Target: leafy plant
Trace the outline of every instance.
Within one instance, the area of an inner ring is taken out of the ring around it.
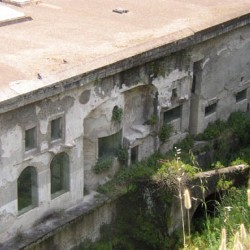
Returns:
[[[220,190],[225,190],[223,191],[227,190],[232,187],[233,183],[231,180],[227,180],[224,175],[219,179],[219,180],[217,184],[217,189]]]
[[[97,162],[93,169],[96,174],[102,173],[103,172],[107,170],[112,166],[113,162],[113,156],[105,155],[101,157],[100,157]]]
[[[159,132],[159,137],[161,142],[163,143],[167,142],[170,137],[170,136],[173,131],[173,126],[170,124],[167,124],[163,125]]]
[[[196,139],[201,140],[209,140],[218,138],[225,130],[228,126],[226,122],[225,121],[217,120],[215,122],[211,123],[209,123],[207,127],[204,131],[203,133],[199,134],[196,138]]]
[[[113,109],[112,114],[112,121],[120,123],[122,120],[123,113],[123,109],[118,107],[119,106],[115,106]]]
[[[120,163],[120,164],[125,165],[127,165],[128,161],[128,150],[125,148],[119,148],[117,152],[117,156]]]
[[[189,151],[194,145],[194,139],[189,135],[187,135],[183,140],[174,145],[174,147],[181,149],[183,152],[183,150],[185,151]]]
[[[239,138],[242,144],[246,144],[249,143],[250,137],[250,116],[243,112],[235,112],[230,115],[228,122],[230,126],[233,131]]]
[[[149,120],[149,124],[152,126],[156,125],[157,123],[157,115],[153,114],[150,118]]]
[[[223,165],[224,164],[219,161],[217,161],[211,165],[216,169],[220,169],[226,167]]]

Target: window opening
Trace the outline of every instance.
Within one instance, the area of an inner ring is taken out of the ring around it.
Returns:
[[[246,99],[247,97],[247,89],[245,89],[241,91],[237,93],[236,94],[236,103]]]
[[[210,105],[206,107],[205,108],[205,116],[207,116],[215,112],[216,112],[217,103],[214,103]]]
[[[54,198],[69,190],[69,158],[67,154],[65,153],[60,153],[54,157],[51,163],[50,169],[51,171],[51,192],[52,198]]]
[[[133,164],[137,162],[138,160],[138,151],[139,147],[138,146],[134,146],[136,147],[131,148],[131,164]]]
[[[197,86],[198,82],[198,80],[201,76],[202,68],[201,66],[202,60],[200,60],[193,63],[193,78],[191,90],[191,93],[196,93]]]
[[[164,112],[164,124],[172,122],[172,121],[180,118],[181,116],[181,107],[183,106],[179,106],[177,107],[172,109]]]
[[[17,190],[18,198],[18,211],[24,212],[29,210],[35,206],[36,205],[37,197],[37,176],[36,171],[34,167],[29,166],[23,170],[18,179],[17,187],[18,191]]]
[[[178,97],[177,92],[177,88],[173,88],[175,89],[172,89],[172,93],[171,98],[174,99]]]
[[[62,138],[62,119],[61,117],[56,119],[55,119],[51,121],[51,140],[54,140]]]
[[[116,155],[118,149],[121,148],[122,140],[122,130],[120,130],[120,131],[112,135],[104,137],[98,139],[98,154],[99,158],[103,156],[112,156]]]
[[[36,141],[36,127],[29,129],[25,131],[25,150],[27,151],[32,149],[36,147],[37,142]]]

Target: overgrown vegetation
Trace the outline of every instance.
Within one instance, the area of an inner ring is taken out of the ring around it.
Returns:
[[[211,152],[212,158],[210,168],[220,168],[231,165],[240,164],[250,164],[250,119],[245,113],[237,112],[232,114],[227,122],[219,121],[209,125],[206,130],[195,138],[188,136],[181,142],[175,145],[175,149],[165,155],[155,153],[146,161],[121,169],[111,181],[100,187],[99,191],[112,197],[125,194],[120,206],[122,217],[110,227],[104,228],[101,241],[96,244],[85,245],[78,249],[89,249],[93,250],[100,249],[110,250],[121,249],[136,250],[159,249],[180,249],[182,242],[181,232],[176,232],[177,236],[169,237],[167,233],[169,221],[165,221],[163,218],[170,218],[168,208],[173,198],[179,197],[181,202],[184,196],[180,190],[180,181],[183,186],[186,181],[192,177],[201,170],[198,163],[199,153]],[[250,230],[250,212],[247,206],[245,188],[237,189],[232,187],[232,182],[222,176],[218,183],[218,190],[224,190],[219,200],[215,201],[216,205],[212,214],[208,210],[204,196],[203,202],[205,214],[196,226],[191,227],[190,231],[194,230],[190,237],[188,232],[184,241],[189,250],[197,248],[202,249],[217,250],[221,243],[221,230],[224,225],[228,238],[228,246],[232,247],[236,232],[241,224],[245,225],[247,230]],[[165,131],[160,131],[159,136],[162,142],[166,142],[170,136],[172,128],[168,127]],[[196,147],[196,140],[205,140],[210,142],[201,145]],[[127,160],[126,152],[120,151],[121,159]],[[201,183],[201,188],[204,192],[207,186]],[[136,209],[130,209],[136,205]]]
[[[112,166],[114,157],[113,156],[105,155],[101,157],[100,157],[97,162],[93,169],[96,174],[99,174],[111,168]]]
[[[114,122],[118,122],[119,124],[122,120],[123,113],[123,109],[118,107],[119,106],[115,106],[113,109],[112,114],[112,121]]]
[[[201,249],[214,250],[218,250],[220,246],[221,242],[221,231],[224,227],[227,237],[226,243],[227,243],[228,249],[233,249],[234,242],[235,240],[235,236],[240,229],[240,225],[244,224],[245,228],[249,233],[250,225],[250,208],[247,204],[247,193],[245,187],[235,189],[237,188],[231,187],[233,188],[228,189],[221,199],[221,202],[217,202],[214,213],[217,216],[207,216],[207,219],[202,218],[202,219],[198,221],[196,219],[196,232],[193,233],[191,238],[189,242],[188,249],[192,250],[197,248]],[[247,244],[245,248],[236,248],[239,249],[249,249],[250,245],[249,236],[247,241],[247,239],[242,240],[242,244]]]
[[[166,143],[170,137],[170,136],[173,131],[173,126],[170,124],[164,124],[160,130],[159,133],[159,138],[162,143]]]
[[[118,160],[121,165],[126,166],[128,162],[128,149],[124,148],[119,148],[117,151],[117,156]]]

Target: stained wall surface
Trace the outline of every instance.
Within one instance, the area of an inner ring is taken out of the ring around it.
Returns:
[[[0,115],[1,132],[0,139],[0,242],[4,241],[20,231],[30,228],[39,219],[46,213],[70,208],[78,204],[90,192],[113,177],[120,165],[115,154],[111,168],[97,175],[93,170],[100,156],[99,147],[100,138],[111,137],[118,132],[122,132],[122,139],[119,145],[128,151],[128,165],[132,162],[142,160],[157,150],[165,152],[171,148],[173,144],[185,137],[187,133],[197,134],[203,131],[209,123],[218,119],[227,119],[230,113],[237,110],[247,111],[249,107],[250,61],[250,26],[246,26],[196,45],[156,59],[150,62],[144,62],[137,67],[125,70],[107,77],[89,80],[80,80],[77,87]],[[18,209],[18,179],[23,170],[29,166],[35,167],[37,180],[33,180],[33,188],[34,204],[24,211]],[[69,173],[65,174],[67,184],[62,191],[55,196],[51,195],[51,165],[54,157],[64,152],[69,158]],[[55,140],[51,137],[51,121],[59,118],[61,122],[61,136]],[[173,131],[169,139],[164,143],[159,139],[159,133],[162,127],[167,124],[171,124]],[[35,146],[31,149],[27,149],[26,131],[35,127]],[[123,111],[121,120],[114,122],[113,111],[115,106]]]

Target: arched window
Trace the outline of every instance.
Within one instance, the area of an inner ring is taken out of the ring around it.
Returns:
[[[18,209],[19,213],[22,213],[27,211],[31,209],[37,205],[37,175],[36,171],[34,167],[29,166],[23,170],[20,175],[18,179],[17,191],[18,197]]]
[[[51,174],[51,197],[54,198],[69,190],[69,158],[67,154],[63,152],[55,156],[52,161],[50,166]]]

